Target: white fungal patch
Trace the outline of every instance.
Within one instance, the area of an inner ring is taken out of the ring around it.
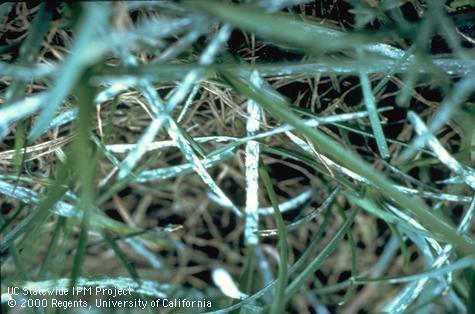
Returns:
[[[475,171],[472,170],[461,165],[442,145],[430,131],[422,120],[418,116],[415,112],[410,111],[408,114],[408,118],[414,126],[415,131],[420,137],[423,136],[427,139],[427,145],[434,153],[440,161],[453,171],[463,178],[466,184],[475,190]]]
[[[173,141],[175,141],[177,145],[181,150],[188,161],[192,166],[196,173],[200,176],[204,183],[208,185],[213,192],[220,197],[227,207],[231,208],[236,215],[242,216],[241,212],[226,195],[207,172],[205,167],[199,158],[194,152],[191,146],[184,137],[179,131],[177,126],[173,120],[170,120],[168,132]]]
[[[246,206],[245,210],[246,216],[244,235],[246,245],[256,245],[258,242],[258,237],[257,233],[258,229],[259,214],[258,207],[258,191],[259,187],[258,180],[259,149],[259,142],[252,140],[247,142],[245,149],[245,165],[246,187]],[[248,117],[246,126],[247,136],[253,136],[259,130],[261,110],[258,104],[250,98],[247,103],[247,107]],[[253,85],[258,86],[260,85],[260,78],[258,72],[254,71],[251,76],[250,80]]]
[[[161,128],[168,119],[170,114],[178,104],[185,100],[194,87],[197,81],[202,77],[203,69],[200,68],[189,71],[183,80],[173,92],[166,105],[162,109],[156,112],[156,116],[140,139],[136,146],[129,154],[124,161],[124,167],[121,168],[117,177],[120,179],[124,178],[135,166],[146,151],[145,147],[153,141]],[[229,36],[231,31],[230,26],[223,26],[204,51],[199,60],[199,65],[208,65],[212,63],[215,56]]]
[[[217,268],[212,271],[212,277],[213,281],[223,294],[231,298],[236,299],[243,299],[249,296],[241,292],[238,288],[231,276],[225,269],[221,268]]]

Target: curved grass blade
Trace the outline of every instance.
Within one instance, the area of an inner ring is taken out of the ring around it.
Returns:
[[[286,230],[289,231],[297,230],[303,225],[311,221],[317,217],[321,212],[329,207],[332,203],[340,191],[340,187],[336,187],[331,193],[319,207],[307,215],[301,218],[296,221],[286,225]],[[259,231],[260,236],[273,236],[278,235],[278,229],[268,229]],[[282,213],[284,211],[279,207]]]
[[[435,115],[430,124],[427,133],[421,133],[412,141],[411,146],[402,152],[397,161],[399,163],[407,162],[411,158],[412,158],[417,151],[422,148],[429,139],[431,135],[437,131],[446,123],[450,120],[457,108],[469,98],[475,88],[475,71],[471,71],[468,76],[460,80],[454,87],[449,95],[443,101],[439,110]]]
[[[315,259],[311,261],[307,267],[293,280],[287,288],[285,294],[285,299],[287,300],[293,296],[297,292],[300,287],[307,279],[312,277],[311,274],[313,274],[327,257],[335,250],[337,246],[349,229],[353,222],[356,216],[357,210],[352,210],[352,211],[345,222],[332,239],[318,255]]]
[[[313,190],[309,189],[309,190],[305,191],[291,199],[280,204],[279,203],[279,207],[282,212],[286,212],[295,209],[300,206],[304,204],[312,198]],[[209,199],[223,207],[230,207],[227,205],[218,197],[212,193],[208,193]],[[259,215],[264,216],[273,214],[273,207],[262,207],[258,209]]]

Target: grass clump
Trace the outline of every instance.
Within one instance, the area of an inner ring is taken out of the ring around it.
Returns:
[[[71,4],[0,4],[1,39],[0,172],[2,312],[18,312],[20,302],[31,302],[34,312],[95,312],[238,313],[473,312],[475,248],[473,217],[475,213],[474,89],[475,81],[473,3],[460,1],[316,1],[292,0],[226,1],[200,0],[141,2],[87,2]],[[102,295],[106,288],[126,295]],[[53,298],[72,306],[54,306]],[[94,292],[78,296],[74,289]]]

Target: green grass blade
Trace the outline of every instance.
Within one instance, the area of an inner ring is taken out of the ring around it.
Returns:
[[[311,274],[313,274],[327,257],[336,249],[336,247],[343,238],[353,223],[356,216],[357,210],[352,210],[352,211],[347,219],[338,231],[331,240],[325,247],[317,256],[314,260],[312,260],[309,264],[289,285],[286,290],[285,294],[285,298],[288,299],[292,297],[298,290],[303,283],[309,278],[311,278]]]
[[[54,231],[52,236],[46,253],[38,273],[40,274],[40,278],[45,278],[48,270],[49,265],[50,267],[51,260],[53,257],[53,255],[58,247],[58,245],[60,234],[63,230],[65,226],[66,219],[63,217],[61,217],[57,220]]]
[[[111,247],[114,252],[134,280],[138,280],[140,278],[138,273],[135,267],[116,242],[117,241],[107,234],[108,233],[102,232],[102,236],[107,244]]]
[[[241,6],[218,1],[203,0],[201,1],[189,1],[185,2],[187,6],[220,19],[221,20],[234,26],[252,32],[261,37],[294,48],[299,48],[311,52],[316,52],[331,49],[339,49],[358,46],[363,44],[367,44],[371,40],[360,37],[345,35],[340,36],[339,40],[335,40],[334,36],[319,32],[309,23],[303,22],[284,15],[270,15],[255,7],[240,5]]]
[[[389,151],[385,136],[376,110],[376,103],[375,98],[372,92],[370,82],[367,73],[362,72],[361,71],[359,75],[365,104],[368,111],[371,124],[373,130],[380,154],[383,159],[387,159],[389,156]]]
[[[285,313],[285,301],[284,297],[288,279],[287,274],[288,253],[287,234],[286,227],[280,210],[278,204],[277,196],[275,192],[266,169],[262,163],[259,167],[259,172],[274,210],[274,215],[277,226],[279,239],[279,262],[276,292],[274,296],[274,301],[271,307],[271,313]]]
[[[90,49],[90,43],[98,29],[101,29],[108,20],[109,10],[108,4],[88,3],[83,5],[84,13],[81,17],[78,27],[77,36],[74,42],[71,53],[65,62],[55,82],[54,86],[50,92],[47,99],[48,106],[46,106],[31,129],[28,140],[32,141],[39,137],[48,126],[53,118],[58,108],[73,88],[81,76],[82,70],[93,61],[93,58],[98,58],[93,54],[84,53]]]

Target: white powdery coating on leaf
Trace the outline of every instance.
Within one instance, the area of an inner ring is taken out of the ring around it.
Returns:
[[[187,160],[191,163],[196,173],[200,176],[204,183],[208,185],[212,192],[219,196],[226,205],[230,207],[237,216],[242,216],[241,212],[225,194],[221,189],[215,182],[207,172],[205,167],[198,157],[193,151],[193,149],[184,137],[180,133],[177,126],[173,120],[169,120],[169,125],[168,132],[173,141],[175,141]]]
[[[44,92],[13,103],[9,105],[5,106],[0,109],[0,129],[8,129],[10,123],[21,119],[27,116],[32,114],[40,109],[45,105],[45,100],[47,96],[48,98],[48,93]]]
[[[426,191],[422,191],[418,189],[413,189],[398,185],[394,185],[396,189],[403,193],[413,195],[419,195],[425,198],[427,198],[445,201],[455,202],[470,203],[471,201],[471,197],[467,196],[442,193],[435,193]],[[371,185],[371,183],[365,178],[342,166],[334,162],[330,159],[324,155],[320,154],[320,158],[325,161],[326,164],[335,170],[348,176],[356,180],[365,184]],[[286,132],[286,134],[291,140],[305,151],[313,155],[313,151],[311,148],[306,142],[289,132]]]
[[[472,202],[464,217],[463,218],[460,223],[459,228],[458,227],[460,233],[466,232],[470,227],[475,216],[475,194],[472,199]]]
[[[143,257],[148,261],[151,266],[159,270],[162,266],[162,262],[150,251],[140,242],[135,239],[131,238],[126,238],[125,241],[135,252]]]
[[[70,122],[74,120],[76,117],[78,113],[78,109],[77,108],[73,108],[65,111],[60,114],[53,119],[49,125],[45,132],[53,128],[61,126]]]
[[[279,208],[282,213],[296,208],[304,203],[311,198],[313,191],[310,189],[306,191],[287,201],[279,204]],[[271,215],[275,212],[273,207],[264,207],[258,209],[260,215]],[[220,205],[220,206],[227,207],[220,198],[215,195],[211,193],[208,193],[208,198],[214,202]]]
[[[226,142],[235,141],[239,138],[234,137],[224,136],[208,136],[204,137],[197,137],[193,139],[198,143],[203,143],[212,141],[215,142]],[[107,150],[111,152],[120,154],[122,153],[126,153],[134,148],[135,144],[110,144],[106,146]],[[176,142],[169,140],[165,141],[153,142],[145,147],[146,151],[151,151],[161,149],[163,148],[176,147]]]
[[[123,162],[123,166],[119,172],[118,179],[122,179],[128,175],[132,170],[135,165],[138,161],[143,155],[146,151],[146,147],[154,140],[156,135],[160,129],[169,116],[161,115],[154,119],[151,123],[145,132],[139,140],[135,147],[129,154]]]
[[[157,93],[149,82],[145,80],[137,81],[137,85],[141,90],[151,107],[155,115],[155,117],[145,132],[141,137],[139,141],[126,158],[123,163],[124,167],[119,170],[118,179],[124,178],[133,168],[140,158],[145,154],[147,145],[153,142],[157,134],[168,118],[168,113],[163,113],[163,106],[160,101]],[[137,65],[137,60],[130,53],[123,51],[121,52],[122,58],[127,65]]]
[[[472,198],[468,196],[448,194],[446,193],[438,193],[427,191],[423,191],[416,189],[407,188],[403,186],[396,186],[397,189],[402,192],[406,194],[416,195],[420,195],[421,197],[433,199],[437,200],[453,202],[470,203],[472,199]]]
[[[193,99],[199,90],[200,85],[195,85],[195,86],[188,97],[183,108],[178,117],[177,122],[181,122],[191,105],[193,100]]]
[[[133,180],[139,182],[145,182],[158,180],[162,180],[174,177],[188,173],[191,173],[194,169],[192,163],[186,164],[170,167],[148,170],[143,171]],[[203,160],[201,162],[204,168],[208,168],[212,167],[218,164],[224,160],[228,159],[234,156],[232,149]]]
[[[208,24],[204,23],[195,22],[194,28],[190,30],[187,34],[178,39],[173,45],[164,50],[160,56],[154,60],[164,63],[170,60],[178,55],[189,46],[193,44],[207,29]],[[199,25],[195,24],[199,23]]]
[[[475,172],[469,169],[464,168],[456,159],[452,157],[449,153],[428,129],[424,122],[420,119],[416,113],[410,111],[408,114],[408,118],[414,126],[415,132],[420,136],[425,136],[428,140],[427,145],[431,148],[436,155],[438,159],[450,169],[456,173],[463,178],[466,184],[475,189]]]
[[[6,195],[6,196],[21,200],[25,203],[29,204],[33,204],[38,202],[38,194],[35,192],[29,189],[23,187],[17,186],[12,185],[3,181],[0,181],[0,194]]]
[[[387,57],[398,60],[399,59],[403,58],[405,51],[386,44],[384,44],[378,43],[380,44],[366,45],[364,49],[365,50],[369,52],[374,52]]]
[[[188,73],[183,81],[173,93],[165,109],[166,112],[169,113],[181,102],[183,101],[194,87],[195,82],[200,79],[203,72],[203,68],[193,70]],[[226,41],[230,34],[231,29],[228,25],[224,25],[206,48],[202,54],[199,59],[199,65],[208,65],[212,64],[215,56]]]
[[[241,292],[233,280],[230,274],[224,269],[220,268],[217,268],[212,271],[212,278],[215,284],[220,290],[223,294],[231,298],[236,299],[243,299],[248,297],[246,294]]]
[[[312,193],[313,193],[312,189],[310,189],[289,200],[278,205],[279,208],[282,213],[290,210],[294,209],[303,204],[312,197]],[[265,207],[259,209],[259,215],[272,215],[274,212],[274,208],[272,207]]]
[[[95,45],[91,45],[90,42],[97,34],[99,30],[106,26],[109,14],[109,5],[102,3],[88,3],[83,5],[85,10],[83,15],[81,15],[79,24],[80,30],[76,35],[71,48],[71,52],[67,57],[56,77],[53,86],[48,94],[47,104],[33,125],[28,136],[31,141],[37,138],[47,129],[57,110],[80,78],[81,73],[85,68],[96,60],[105,52]]]
[[[422,231],[426,232],[428,230],[424,227],[412,217],[400,210],[396,207],[389,204],[387,204],[387,206],[394,214],[400,218],[409,225],[411,225],[415,230]],[[424,239],[428,242],[429,242],[436,252],[440,252],[442,249],[438,242],[433,239],[434,238],[424,237]]]
[[[259,188],[258,179],[259,149],[259,143],[252,140],[247,143],[245,149],[245,165],[246,187],[246,206],[245,211],[246,215],[244,235],[246,245],[256,245],[258,242],[258,237],[257,233],[258,229],[259,214],[258,209],[258,186]],[[247,107],[248,117],[246,127],[248,137],[254,135],[259,129],[259,122],[261,113],[259,105],[254,100],[248,100]],[[258,73],[254,71],[251,76],[251,84],[258,86],[260,85],[260,78]]]
[[[384,312],[393,313],[400,313],[404,312],[423,290],[430,278],[423,278],[406,286],[393,300],[384,307]],[[466,232],[472,222],[475,212],[475,194],[470,206],[463,218],[457,230],[460,234]],[[442,267],[448,260],[453,250],[453,246],[448,243],[442,250],[440,254],[432,263],[430,269],[434,269]]]
[[[126,90],[131,87],[135,86],[136,85],[140,82],[140,79],[130,78],[127,78],[123,79],[114,81],[111,85],[104,90],[97,94],[96,98],[95,99],[96,104],[99,104],[105,102]]]
[[[441,105],[441,109],[434,116],[429,126],[430,133],[422,133],[412,141],[411,146],[404,151],[401,155],[400,160],[407,160],[419,149],[424,146],[431,133],[435,133],[437,131],[446,123],[461,104],[468,99],[475,88],[475,75],[469,75],[469,76],[460,80],[453,88],[450,95],[445,98]],[[470,74],[470,70],[469,72],[463,74]],[[463,60],[459,62],[463,64]]]
[[[0,181],[0,194],[2,194],[19,200],[26,204],[37,204],[39,201],[38,193],[29,189],[23,187],[12,185],[3,181]],[[81,217],[83,212],[78,212],[72,205],[62,202],[57,202],[51,209],[52,212],[60,216],[67,217]]]
[[[200,65],[208,65],[212,64],[215,56],[228,39],[231,33],[231,28],[229,25],[225,24],[214,38],[204,52],[200,57],[199,61]]]
[[[146,151],[145,147],[152,142],[166,120],[168,120],[170,114],[176,106],[184,100],[193,88],[196,81],[200,79],[204,69],[196,69],[189,72],[184,79],[173,92],[165,108],[157,112],[158,116],[153,120],[146,132],[141,138],[135,149],[131,151],[124,161],[124,168],[119,171],[118,178],[121,179],[125,177],[134,167]],[[207,65],[211,64],[216,54],[230,35],[230,27],[223,26],[204,51],[199,60],[200,65]],[[153,106],[156,111],[158,106]]]
[[[430,124],[429,129],[434,132],[440,129],[449,119],[457,108],[462,103],[472,94],[475,87],[475,76],[471,75],[463,79],[456,84],[452,91],[451,95],[444,100],[441,105],[441,109],[436,113],[433,119]]]

